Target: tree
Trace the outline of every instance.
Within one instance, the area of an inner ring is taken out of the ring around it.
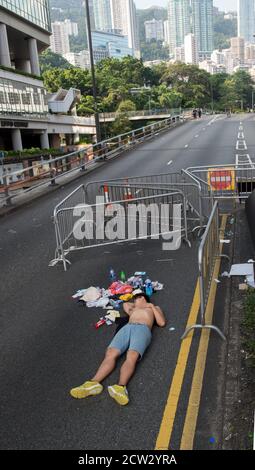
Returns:
[[[126,99],[128,100],[125,100],[121,101],[118,107],[117,112],[119,113],[123,113],[132,111],[136,111],[136,107],[133,101]]]
[[[125,114],[120,114],[115,120],[111,127],[111,132],[113,136],[127,133],[131,131],[132,129],[131,123],[128,118]]]
[[[90,71],[72,67],[68,69],[62,69],[56,68],[50,69],[45,71],[43,75],[44,83],[47,90],[52,93],[57,92],[61,88],[67,89],[71,88],[75,88],[80,90],[82,95],[92,95],[92,82],[91,75]]]
[[[167,85],[166,86],[182,96],[182,101],[181,105],[184,107],[202,107],[207,105],[210,101],[211,94],[210,77],[209,73],[200,69],[195,65],[188,65],[181,63],[176,64],[171,64],[164,73],[161,81]]]
[[[71,67],[70,63],[60,55],[55,53],[49,49],[45,50],[40,56],[40,67],[42,75],[46,70],[48,70],[54,68],[56,68],[67,69]]]

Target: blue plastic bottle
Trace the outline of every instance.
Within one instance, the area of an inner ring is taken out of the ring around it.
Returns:
[[[110,279],[113,283],[116,279],[116,275],[112,267],[110,270],[109,276],[110,274]]]
[[[147,279],[145,282],[145,292],[148,297],[151,297],[153,293],[153,290],[152,283],[150,279]]]

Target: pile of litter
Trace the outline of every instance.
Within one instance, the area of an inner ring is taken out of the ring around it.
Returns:
[[[116,319],[120,317],[119,311],[122,304],[131,300],[137,294],[144,293],[150,298],[154,292],[162,290],[164,285],[157,281],[153,281],[147,276],[146,272],[136,272],[126,280],[126,276],[123,270],[120,274],[120,279],[118,279],[113,269],[110,269],[110,277],[111,283],[107,289],[93,286],[83,289],[78,290],[72,297],[82,303],[89,308],[94,307],[102,308],[107,311],[106,315],[100,318],[100,319],[95,325],[96,329],[105,324],[112,325]]]

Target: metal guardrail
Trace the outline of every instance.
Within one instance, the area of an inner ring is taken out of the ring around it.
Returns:
[[[193,177],[201,184],[202,194],[203,199],[214,197],[213,198],[218,200],[235,199],[247,199],[255,188],[255,163],[240,163],[227,164],[199,166],[186,169],[186,173]]]
[[[229,262],[230,260],[228,256],[220,253],[220,239],[219,216],[219,210],[218,203],[216,200],[213,209],[199,248],[198,255],[199,276],[200,298],[200,307],[201,323],[192,325],[188,327],[182,337],[184,340],[191,330],[196,329],[211,329],[217,332],[223,340],[227,340],[219,328],[211,324],[207,324],[205,316],[209,294],[212,282],[213,282],[213,274],[216,261],[219,257],[228,259]]]
[[[139,197],[145,197],[149,195],[152,189],[156,193],[160,193],[169,191],[178,190],[182,191],[185,196],[186,202],[186,211],[191,213],[187,217],[188,221],[199,223],[199,228],[202,228],[204,219],[203,215],[200,211],[200,193],[198,185],[181,182],[182,174],[173,174],[175,177],[179,175],[180,182],[170,183],[155,182],[149,183],[145,183],[137,177],[137,183],[131,183],[129,177],[121,183],[105,182],[99,189],[99,193],[105,195],[107,190],[107,197],[110,202],[122,199],[126,199],[131,200],[139,195]],[[143,180],[144,176],[140,179]],[[165,177],[167,175],[161,175]],[[196,227],[191,230],[193,230],[198,227]]]
[[[8,174],[5,172],[2,177],[3,183],[0,187],[0,196],[2,193],[2,204],[11,205],[13,200],[20,194],[13,192],[22,189],[22,194],[35,190],[43,186],[54,185],[65,175],[70,174],[78,170],[84,171],[97,162],[122,153],[131,148],[163,131],[171,128],[176,125],[184,122],[184,116],[176,116],[167,119],[100,142],[89,147],[52,159],[41,161],[34,165]],[[9,181],[14,178],[19,179],[14,184]],[[35,172],[40,173],[35,176]],[[47,167],[43,170],[42,166]]]
[[[102,121],[105,119],[114,119],[119,116],[124,114],[129,118],[136,117],[153,116],[168,115],[172,117],[176,115],[178,115],[182,114],[182,111],[180,111],[180,108],[168,109],[169,108],[164,108],[162,109],[138,110],[133,111],[121,112],[99,113],[100,121],[104,122]],[[191,110],[186,110],[187,113]]]
[[[129,225],[126,223],[130,221],[129,207],[131,203],[133,209],[142,204],[146,207],[150,204],[159,207],[167,204],[172,209],[172,213],[163,213],[164,222],[163,227],[173,226],[175,217],[174,206],[181,205],[181,219],[180,223],[181,227],[180,235],[189,245],[186,212],[186,202],[184,194],[180,191],[176,190],[161,194],[155,194],[151,189],[152,195],[145,197],[138,197],[129,201],[125,199],[113,202],[109,204],[109,201],[96,203],[88,205],[81,201],[85,194],[85,187],[81,185],[61,202],[54,210],[54,220],[56,239],[56,248],[55,257],[49,264],[49,266],[54,266],[59,262],[63,263],[64,270],[67,271],[67,264],[71,264],[67,257],[68,253],[91,248],[115,244],[133,240],[152,238],[163,235],[168,235],[174,232],[170,230],[162,231],[162,224],[159,229],[159,221],[157,214],[156,217],[158,224],[156,225],[158,232],[152,231],[153,223],[151,216],[147,219],[148,213],[144,219],[149,232],[147,236],[130,236]],[[123,212],[124,232],[121,232],[121,237],[116,236],[116,240],[109,239],[105,240],[105,226],[97,220],[97,211],[107,219],[109,207],[115,208],[117,204],[121,204]],[[91,231],[89,237],[76,237],[76,231],[79,224],[82,225],[88,224]],[[140,223],[140,215],[139,210],[135,210],[134,228]]]

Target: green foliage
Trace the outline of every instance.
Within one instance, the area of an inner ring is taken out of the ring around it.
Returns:
[[[254,289],[250,289],[247,294],[245,301],[245,318],[243,322],[243,326],[245,329],[245,346],[250,356],[252,361],[252,365],[255,366],[255,341],[254,337],[255,325],[255,293]]]
[[[130,100],[123,100],[119,105],[117,111],[119,113],[123,113],[133,111],[137,110],[134,102]]]
[[[202,107],[207,105],[210,100],[211,93],[210,88],[210,75],[205,71],[200,69],[196,66],[179,63],[179,64],[170,65],[162,77],[162,82],[166,84],[168,88],[176,92],[182,99],[180,104],[184,107]]]
[[[162,41],[151,40],[150,42],[142,41],[141,41],[140,45],[141,49],[141,53],[142,59],[145,61],[162,60],[168,60],[169,58],[169,47],[164,47]]]
[[[120,114],[116,119],[112,125],[111,128],[111,133],[114,137],[114,135],[119,135],[130,132],[132,130],[132,126],[131,123],[128,118],[125,114]]]
[[[55,53],[49,49],[45,50],[40,56],[40,67],[42,75],[46,70],[49,70],[53,68],[58,68],[67,69],[71,67],[70,63],[60,55]]]
[[[91,75],[89,71],[78,68],[70,67],[69,69],[53,68],[45,71],[43,75],[44,83],[46,88],[49,92],[53,93],[57,92],[60,88],[67,89],[72,88],[76,88],[80,90],[83,95],[92,95],[92,86]]]

